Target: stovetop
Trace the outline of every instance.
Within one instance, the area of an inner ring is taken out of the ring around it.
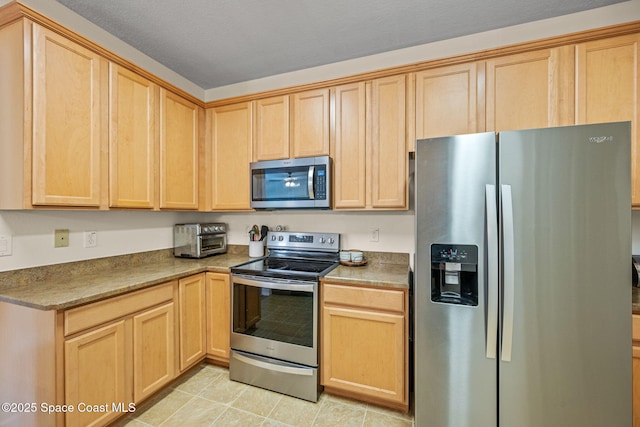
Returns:
[[[278,232],[269,234],[267,244],[269,251],[269,256],[247,262],[231,268],[231,273],[256,276],[286,278],[291,279],[317,280],[328,273],[339,265],[339,234],[329,233],[310,233]]]

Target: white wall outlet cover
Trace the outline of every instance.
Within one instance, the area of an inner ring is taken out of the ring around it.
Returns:
[[[12,236],[10,235],[0,235],[0,256],[8,256],[12,255]]]
[[[89,248],[96,247],[97,245],[97,232],[95,231],[86,231],[88,232],[84,232],[84,246],[85,248]]]

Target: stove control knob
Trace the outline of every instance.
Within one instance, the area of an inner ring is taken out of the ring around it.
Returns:
[[[327,240],[323,237],[320,237],[319,239],[319,243],[324,244],[326,241]]]
[[[330,245],[334,244],[335,240],[333,238],[329,238],[328,241],[328,242]]]
[[[272,235],[271,238],[272,241],[275,241],[276,240],[276,236],[274,235]]]
[[[278,237],[278,241],[283,241],[284,239],[285,238],[281,235],[279,236]]]

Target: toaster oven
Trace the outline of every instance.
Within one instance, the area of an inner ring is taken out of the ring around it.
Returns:
[[[203,258],[209,256],[226,252],[227,245],[226,224],[222,223],[190,223],[186,224],[176,224],[174,227],[174,256],[178,257],[193,258]]]

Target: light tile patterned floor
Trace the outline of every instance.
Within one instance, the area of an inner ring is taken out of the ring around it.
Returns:
[[[117,423],[118,427],[168,426],[193,427],[216,426],[294,426],[307,427],[311,426],[350,427],[413,427],[413,416],[361,402],[352,401],[323,393],[318,403],[309,402],[228,380],[228,369],[204,363],[193,369],[171,387],[162,392],[140,407],[128,418]]]

